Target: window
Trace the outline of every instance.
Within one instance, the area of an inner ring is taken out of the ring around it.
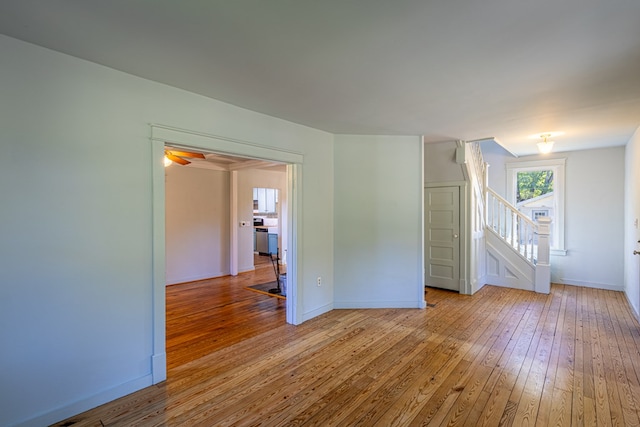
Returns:
[[[549,216],[549,210],[533,210],[531,216],[532,220],[535,221],[539,218],[537,217],[545,217]]]
[[[506,165],[507,171],[507,189],[506,198],[524,214],[535,221],[538,217],[547,216],[552,219],[550,236],[551,254],[556,255],[566,255],[564,240],[564,187],[566,159],[550,159],[550,160],[510,163]]]

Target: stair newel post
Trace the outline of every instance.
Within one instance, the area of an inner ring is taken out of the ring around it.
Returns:
[[[535,286],[534,290],[539,293],[543,293],[548,294],[550,291],[550,239],[549,241],[551,218],[547,217],[538,217],[537,222],[537,228],[536,232],[538,239],[537,260],[535,274]]]

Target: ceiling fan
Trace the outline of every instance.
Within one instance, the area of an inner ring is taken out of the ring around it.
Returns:
[[[183,158],[185,157],[190,158],[194,158],[205,159],[205,155],[201,153],[182,151],[170,149],[164,149],[165,159],[165,166],[167,166],[173,162],[177,163],[181,165],[187,165],[191,163],[191,162]]]

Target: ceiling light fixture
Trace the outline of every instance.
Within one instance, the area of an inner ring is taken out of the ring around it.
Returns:
[[[165,168],[169,166],[174,162],[171,160],[166,156],[164,156],[163,161],[164,166]]]
[[[546,134],[542,134],[538,136],[544,140],[541,142],[537,143],[537,145],[539,152],[543,154],[547,154],[551,152],[553,148],[554,142],[555,141],[548,141],[548,139],[552,135],[548,133]]]

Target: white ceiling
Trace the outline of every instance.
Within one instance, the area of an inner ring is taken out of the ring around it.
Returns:
[[[190,167],[223,171],[234,171],[250,169],[261,169],[282,172],[286,172],[286,165],[281,163],[267,161],[208,152],[200,150],[195,150],[190,148],[186,149],[181,147],[173,147],[165,144],[165,149],[170,151],[175,150],[187,150],[190,152],[200,153],[204,155],[204,159],[195,158],[187,156],[178,156],[190,162],[184,167]],[[184,166],[173,163],[169,166],[182,167]]]
[[[517,155],[534,153],[536,141],[528,136],[546,131],[563,131],[555,140],[557,151],[624,145],[640,123],[640,0],[215,0],[1,0],[0,5],[0,33],[259,112],[334,133],[363,134],[424,135],[426,142],[493,137]]]

